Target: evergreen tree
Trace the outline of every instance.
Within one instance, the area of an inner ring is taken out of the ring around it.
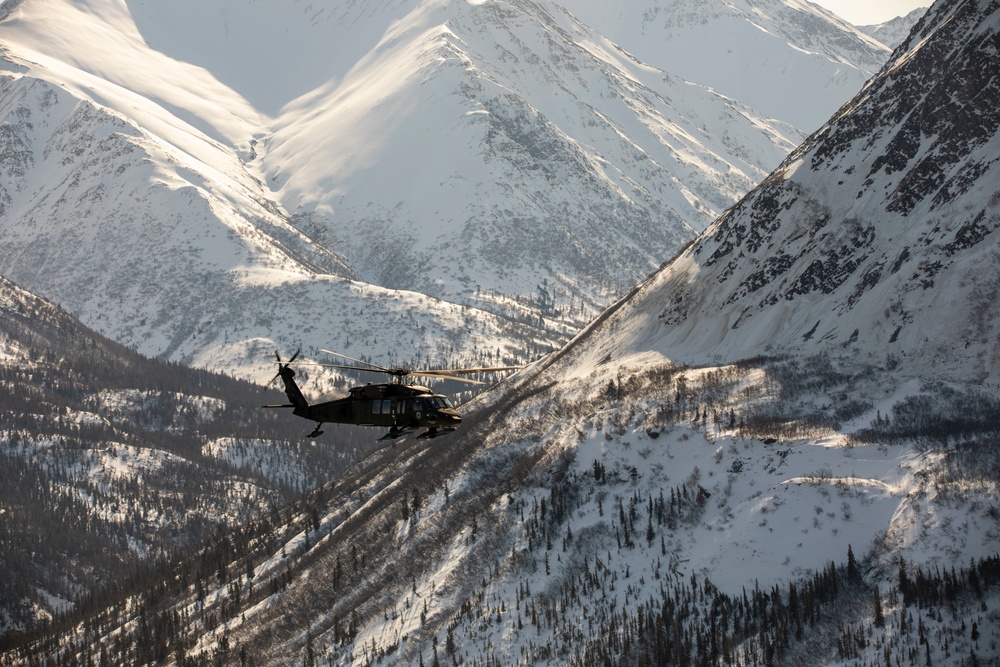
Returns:
[[[852,583],[861,583],[861,577],[859,568],[855,558],[853,550],[851,545],[849,545],[847,555],[847,571],[848,581]]]
[[[874,626],[880,628],[884,628],[885,624],[885,620],[879,592],[876,587],[876,589],[873,593],[874,617]]]

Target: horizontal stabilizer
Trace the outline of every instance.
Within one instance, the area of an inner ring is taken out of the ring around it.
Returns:
[[[296,406],[292,404],[282,404],[280,405],[266,405],[260,406],[263,408],[293,408]]]

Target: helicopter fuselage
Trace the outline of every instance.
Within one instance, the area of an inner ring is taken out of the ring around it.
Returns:
[[[461,417],[447,397],[434,393],[427,387],[397,382],[373,384],[352,388],[348,397],[312,404],[308,403],[295,381],[295,372],[287,363],[279,366],[279,375],[283,381],[290,404],[263,406],[270,408],[292,408],[294,415],[316,422],[316,427],[308,437],[316,437],[322,433],[321,427],[323,423],[346,424],[362,426],[384,427],[390,430],[382,439],[395,439],[417,428],[428,429],[419,437],[430,438],[454,431],[461,422]]]
[[[416,385],[406,385],[391,383],[381,383],[352,388],[348,397],[315,404],[295,407],[293,414],[321,423],[331,423],[404,429],[408,428],[451,429],[461,424],[461,417],[447,397],[433,393],[429,388]]]

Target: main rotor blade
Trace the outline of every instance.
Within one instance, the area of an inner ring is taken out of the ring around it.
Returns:
[[[461,375],[480,373],[505,371],[514,370],[520,370],[524,366],[507,366],[505,367],[490,367],[455,369],[434,369],[415,371],[411,371],[409,375],[443,379],[447,379],[470,384],[476,384],[483,385],[488,383],[482,381],[459,377]]]
[[[353,366],[342,364],[311,362],[301,362],[297,365],[312,365],[346,370],[385,373],[396,377],[415,376],[454,380],[471,384],[488,384],[481,381],[458,377],[464,375],[493,372],[499,372],[524,369],[523,366],[486,367],[455,369],[435,369],[411,371],[407,369],[395,368],[387,368],[326,349],[320,349],[321,352],[353,362],[362,366]]]
[[[383,372],[389,372],[389,369],[374,364],[350,357],[346,355],[325,349],[320,349],[321,352],[345,359],[370,367],[371,369]]]
[[[354,371],[380,373],[387,373],[392,374],[393,372],[388,369],[376,368],[369,368],[340,364],[335,364],[315,362],[296,362],[294,366],[316,366],[350,370]]]
[[[507,366],[503,367],[490,367],[476,368],[454,369],[433,369],[418,371],[413,371],[412,374],[431,374],[443,376],[448,376],[492,372],[499,372],[513,370],[521,370],[525,366]]]
[[[445,374],[430,372],[413,371],[409,373],[410,376],[427,377],[439,379],[445,379],[470,384],[483,385],[488,383],[482,381]]]

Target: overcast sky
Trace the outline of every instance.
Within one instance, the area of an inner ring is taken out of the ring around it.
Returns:
[[[904,15],[919,7],[927,7],[932,4],[931,0],[811,0],[814,2],[832,11],[848,21],[856,25],[865,25],[882,23],[894,17]]]

